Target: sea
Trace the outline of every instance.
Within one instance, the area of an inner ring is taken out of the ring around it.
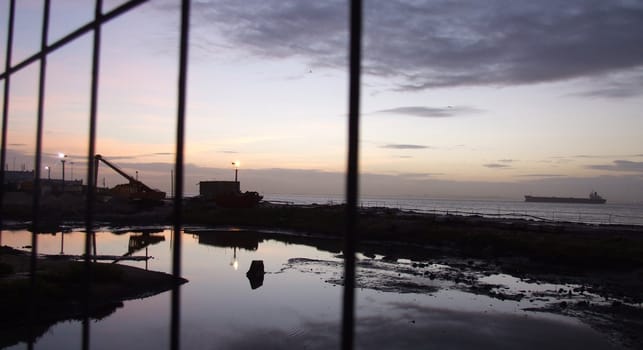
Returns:
[[[446,214],[471,216],[476,215],[487,217],[506,218],[518,218],[543,221],[560,222],[573,222],[591,224],[622,225],[643,225],[643,203],[616,203],[594,204],[572,203],[538,203],[515,200],[452,199],[384,197],[369,197],[360,197],[359,206],[364,208],[377,207],[393,208],[421,213]],[[264,194],[264,200],[268,202],[297,205],[326,204],[340,204],[345,203],[345,199],[340,195],[300,195]]]

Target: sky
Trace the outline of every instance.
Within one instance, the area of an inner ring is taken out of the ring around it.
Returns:
[[[525,194],[583,197],[595,190],[612,202],[643,202],[643,34],[643,2],[631,0],[508,1],[368,0],[364,2],[364,34],[360,142],[360,195],[438,198],[488,198],[521,200]],[[193,0],[192,5],[186,139],[186,194],[197,194],[199,180],[234,180],[233,161],[241,161],[239,176],[243,190],[255,190],[265,194],[343,194],[347,154],[348,48],[348,9],[346,1],[262,0]],[[178,65],[178,1],[153,0],[103,26],[98,108],[97,152],[151,186],[170,192],[174,153]],[[52,179],[62,177],[58,152],[68,154],[66,177],[85,178],[86,168],[92,38],[89,34],[48,56],[42,166],[50,166]],[[34,161],[38,65],[32,65],[11,77],[6,169],[33,169]],[[36,52],[40,44],[42,0],[17,1],[13,64]],[[53,0],[49,43],[53,42],[89,20],[94,12],[90,1]],[[5,65],[8,0],[0,0],[0,65]],[[125,181],[111,170],[100,168],[98,182],[112,186]],[[105,12],[125,1],[105,1]]]

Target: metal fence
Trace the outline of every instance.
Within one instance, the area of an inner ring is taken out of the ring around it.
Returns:
[[[91,69],[91,83],[87,164],[87,181],[85,225],[85,275],[82,329],[82,349],[89,349],[91,334],[89,316],[91,297],[90,292],[92,269],[90,258],[92,240],[94,233],[94,203],[96,195],[95,170],[93,159],[95,152],[100,59],[102,26],[113,19],[136,8],[148,0],[130,0],[108,12],[103,13],[103,0],[95,0],[94,17],[92,21],[76,29],[69,34],[51,44],[48,40],[50,9],[50,0],[44,0],[40,49],[36,54],[14,64],[12,61],[16,0],[9,0],[5,67],[0,79],[4,83],[2,114],[2,133],[0,182],[4,185],[11,81],[12,75],[25,68],[34,65],[39,65],[39,76],[37,99],[36,146],[35,151],[32,232],[32,245],[30,269],[31,301],[30,316],[35,316],[36,278],[38,247],[37,235],[39,231],[41,216],[40,210],[43,124],[46,114],[44,107],[48,55],[88,33],[93,33],[93,41]],[[349,139],[347,154],[346,195],[345,262],[342,318],[341,345],[343,349],[352,349],[354,342],[354,308],[356,228],[358,193],[358,147],[360,84],[362,9],[362,0],[350,0],[347,4],[350,8],[350,37],[348,133]],[[184,157],[186,106],[186,82],[188,67],[188,55],[190,20],[190,0],[181,0],[178,70],[176,125],[173,224],[174,232],[181,232],[183,223],[182,212],[183,207]],[[177,282],[171,292],[170,349],[180,349],[180,298],[181,288]],[[182,247],[181,234],[175,236],[172,255],[172,274],[177,280],[181,275]],[[5,192],[4,187],[0,191],[0,208],[3,203]],[[0,215],[0,226],[4,221],[4,217]],[[29,342],[29,348],[33,348],[33,342]]]

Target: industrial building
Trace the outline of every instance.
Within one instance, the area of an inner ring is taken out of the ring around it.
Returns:
[[[236,195],[240,194],[240,182],[236,181],[200,181],[199,184],[199,194],[202,198],[209,199],[213,199],[220,196],[225,195]]]

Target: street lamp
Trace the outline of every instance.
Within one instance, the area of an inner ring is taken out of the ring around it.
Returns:
[[[62,165],[62,192],[64,192],[65,188],[65,164],[66,160],[64,159],[68,156],[63,153],[58,153],[58,157],[60,158]]]
[[[235,182],[238,182],[238,170],[240,165],[240,161],[236,160],[237,161],[232,162],[232,164],[235,170]]]
[[[45,166],[46,171],[47,169],[48,176],[48,180],[52,180],[51,179],[50,175],[51,169],[49,166]]]

